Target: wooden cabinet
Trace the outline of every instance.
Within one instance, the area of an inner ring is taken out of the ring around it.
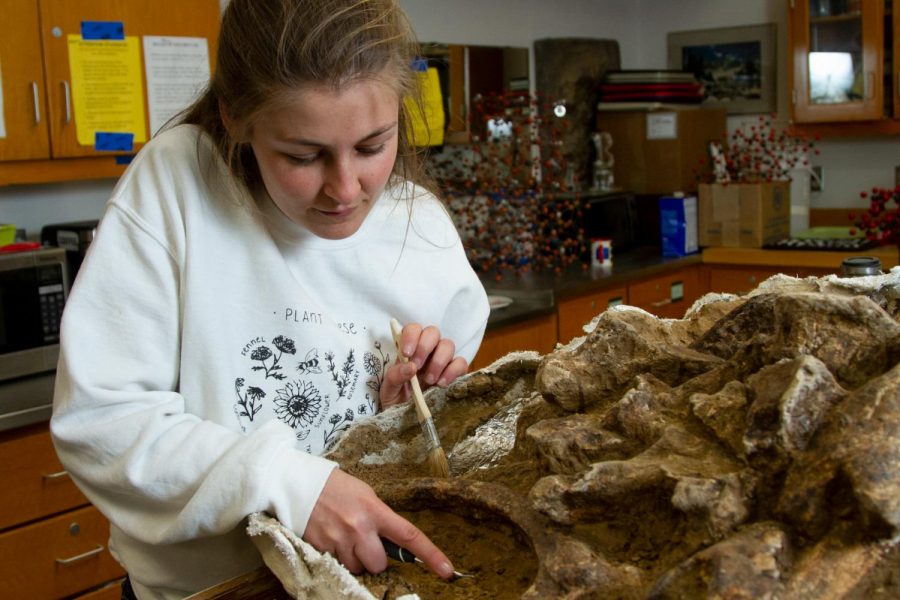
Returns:
[[[517,351],[534,350],[541,354],[546,354],[553,350],[557,341],[557,314],[549,314],[504,327],[498,328],[487,332],[477,354],[473,360],[469,370],[473,371],[487,366],[499,358],[511,352]]]
[[[76,596],[75,600],[121,600],[122,590],[121,581],[113,581],[88,592]]]
[[[0,184],[42,182],[119,176],[125,166],[116,162],[115,155],[135,152],[143,145],[136,142],[128,152],[107,152],[78,141],[69,50],[69,35],[81,35],[83,24],[89,22],[111,22],[123,24],[125,38],[136,38],[141,64],[139,77],[144,100],[144,118],[147,137],[151,134],[142,41],[146,35],[206,38],[211,63],[215,55],[220,9],[218,0],[197,0],[189,3],[172,0],[7,0],[4,4],[4,18],[0,30],[0,62],[2,69],[7,136],[0,143]],[[98,44],[109,43],[99,39]]]
[[[892,58],[897,47],[898,17],[895,13],[898,2],[890,0],[790,0],[788,8],[789,86],[791,93],[791,119],[803,129],[828,135],[900,134],[900,105],[897,84],[900,64]],[[816,127],[803,127],[802,124],[820,124]]]
[[[40,424],[0,433],[0,581],[4,581],[4,594],[11,598],[54,599],[89,591],[108,595],[114,593],[103,588],[107,583],[123,576],[124,572],[108,551],[109,524],[76,488],[57,459],[46,424]]]
[[[47,158],[50,154],[48,121],[42,63],[38,4],[33,0],[5,0],[3,7],[4,18],[0,22],[0,67],[2,71],[2,81],[3,113],[0,117],[4,123],[6,131],[5,137],[0,137],[0,161]]]
[[[628,292],[626,287],[615,287],[560,301],[558,305],[558,336],[561,343],[566,344],[574,338],[584,335],[583,327],[596,316],[613,306],[628,302]]]
[[[701,280],[698,266],[692,266],[673,271],[629,285],[628,290],[628,296],[629,304],[639,307],[660,317],[669,318],[681,318],[689,307],[706,291],[701,285]]]
[[[88,500],[78,490],[58,460],[46,424],[8,431],[0,435],[0,514],[0,530],[31,521],[45,516],[88,504]]]

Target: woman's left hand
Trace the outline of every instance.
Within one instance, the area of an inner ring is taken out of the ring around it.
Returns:
[[[423,327],[415,322],[403,326],[400,344],[400,352],[410,360],[407,364],[397,360],[387,369],[380,391],[380,402],[382,409],[407,400],[406,384],[416,374],[423,390],[433,385],[445,387],[468,370],[468,364],[465,358],[455,355],[455,343],[447,338],[442,338],[439,329],[433,326]]]

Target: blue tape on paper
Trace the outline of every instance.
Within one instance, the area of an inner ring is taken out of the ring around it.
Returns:
[[[128,165],[134,159],[135,155],[134,154],[130,155],[119,155],[115,156],[115,163],[118,165]]]
[[[125,38],[123,22],[117,21],[81,21],[81,34],[83,40],[124,40]]]
[[[95,149],[102,151],[125,151],[129,152],[133,150],[133,143],[134,133],[121,133],[95,132]]]

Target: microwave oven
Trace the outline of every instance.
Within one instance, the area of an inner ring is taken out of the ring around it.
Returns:
[[[60,327],[64,305],[69,291],[69,285],[65,250],[58,248],[42,248],[31,251],[0,253],[0,382],[24,376],[55,370],[59,353]]]

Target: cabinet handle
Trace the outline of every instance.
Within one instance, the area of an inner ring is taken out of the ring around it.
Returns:
[[[57,558],[56,563],[63,566],[67,566],[102,553],[105,549],[104,545],[99,545],[93,549],[78,555],[63,559]]]
[[[42,474],[42,478],[46,480],[55,480],[60,479],[69,475],[66,470],[56,472],[52,473]]]
[[[65,117],[65,123],[68,124],[71,122],[71,96],[69,83],[64,80],[60,82],[63,92],[64,99]]]
[[[34,116],[35,124],[39,124],[41,121],[40,102],[38,86],[36,82],[32,80],[31,84],[33,99],[34,112]]]
[[[659,307],[667,305],[672,303],[673,302],[671,298],[667,298],[662,300],[654,302],[651,303],[651,306],[655,307]]]

